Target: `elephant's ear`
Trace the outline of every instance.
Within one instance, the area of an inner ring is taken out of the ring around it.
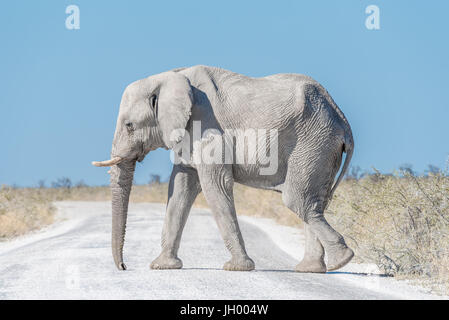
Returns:
[[[193,101],[193,94],[191,85],[188,79],[183,75],[176,72],[168,71],[162,82],[159,91],[159,95],[157,99],[157,115],[159,127],[162,133],[162,138],[166,146],[171,149],[179,142],[181,141],[184,136],[187,123],[190,118]]]

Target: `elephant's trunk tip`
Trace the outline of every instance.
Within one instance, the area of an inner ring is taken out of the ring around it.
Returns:
[[[117,264],[117,268],[120,270],[125,270],[127,269],[126,265],[122,262],[121,262]]]

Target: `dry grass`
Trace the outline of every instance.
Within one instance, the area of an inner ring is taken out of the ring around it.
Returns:
[[[38,229],[53,222],[54,212],[54,208],[48,198],[48,193],[40,189],[16,189],[3,186],[0,189],[0,240],[24,234],[30,231]]]
[[[349,245],[355,250],[358,261],[371,262],[375,263],[388,274],[416,279],[423,279],[438,292],[447,292],[449,285],[449,175],[441,173],[419,178],[410,174],[388,175],[377,173],[358,180],[345,180],[337,190],[326,215],[332,225],[345,236]],[[0,190],[0,238],[12,237],[45,226],[53,221],[53,209],[50,202],[57,200],[110,201],[110,192],[108,187],[91,187],[81,186],[68,188],[15,189],[4,187]],[[236,184],[234,191],[236,207],[239,214],[250,215],[275,219],[279,224],[301,227],[301,221],[283,205],[280,193],[250,188]],[[131,195],[131,202],[166,202],[168,184],[158,184],[134,186]],[[194,205],[198,207],[208,207],[201,193]]]
[[[329,208],[328,219],[345,237],[349,245],[354,248],[359,260],[375,263],[387,274],[414,279],[419,279],[424,281],[440,292],[446,292],[449,288],[449,177],[441,172],[427,177],[417,177],[410,174],[392,175],[385,175],[377,173],[359,180],[347,180],[339,187]]]

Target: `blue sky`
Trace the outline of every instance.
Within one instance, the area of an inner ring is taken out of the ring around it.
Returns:
[[[218,66],[251,76],[260,76],[284,72],[304,73],[311,76],[323,84],[346,115],[352,126],[356,145],[352,164],[368,169],[374,166],[382,171],[390,172],[405,162],[412,164],[415,170],[423,171],[429,163],[443,168],[449,153],[449,49],[447,16],[449,1],[388,1],[384,0],[294,1],[27,1],[2,2],[0,14],[0,120],[0,184],[36,185],[40,179],[45,179],[47,184],[59,177],[67,176],[75,182],[82,179],[89,184],[100,185],[109,183],[106,170],[92,167],[90,161],[104,159],[109,156],[121,94],[126,85],[138,79],[177,67],[201,64]],[[150,173],[160,174],[164,179],[169,176],[171,165],[167,151],[159,150],[149,154],[136,171],[136,183],[146,183]],[[365,26],[365,8],[372,3],[380,8],[380,30],[368,30]],[[65,28],[66,8],[70,3],[80,7],[80,30],[70,30]]]

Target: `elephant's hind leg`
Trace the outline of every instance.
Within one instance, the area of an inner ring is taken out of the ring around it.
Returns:
[[[242,235],[238,223],[234,204],[233,191],[233,184],[232,167],[225,165],[205,165],[199,172],[200,180],[203,193],[213,213],[226,247],[230,251],[232,258],[224,264],[223,269],[230,271],[249,271],[255,268],[253,260],[247,255]]]
[[[305,218],[305,220],[317,235],[325,250],[328,258],[327,265],[327,270],[330,271],[336,270],[346,265],[354,257],[354,253],[346,244],[342,235],[333,229],[327,222],[322,213],[310,212]]]
[[[325,251],[321,243],[310,227],[307,223],[304,224],[305,236],[305,249],[304,256],[301,262],[297,265],[295,269],[297,272],[314,273],[325,273],[327,269],[324,260]]]
[[[149,265],[153,269],[177,269],[182,268],[182,262],[177,255],[183,229],[192,205],[197,196],[201,190],[197,173],[194,169],[182,167],[178,165],[173,168],[172,174],[170,179],[168,200],[162,236],[161,244],[162,250],[160,255]]]
[[[322,261],[323,247],[327,257],[327,271],[331,271],[336,270],[346,265],[353,258],[354,254],[352,250],[347,246],[342,235],[330,226],[324,217],[322,211],[312,210],[306,210],[305,213],[302,217],[307,226],[306,229],[306,248],[304,258],[295,270],[302,272],[325,272],[326,268],[322,268]]]
[[[282,196],[285,205],[300,217],[307,225],[306,238],[311,238],[316,240],[306,240],[306,245],[305,258],[298,267],[299,271],[303,271],[312,269],[317,270],[322,270],[322,268],[317,266],[321,265],[321,258],[323,246],[328,259],[327,264],[327,270],[330,271],[340,268],[348,263],[352,258],[354,254],[352,250],[348,248],[341,234],[340,234],[329,225],[324,216],[324,209],[329,199],[329,191],[332,185],[340,163],[342,158],[337,151],[334,154],[317,156],[313,162],[304,162],[296,166],[290,166],[287,175]],[[309,266],[315,265],[314,269]],[[306,262],[309,260],[313,260],[313,262]]]

